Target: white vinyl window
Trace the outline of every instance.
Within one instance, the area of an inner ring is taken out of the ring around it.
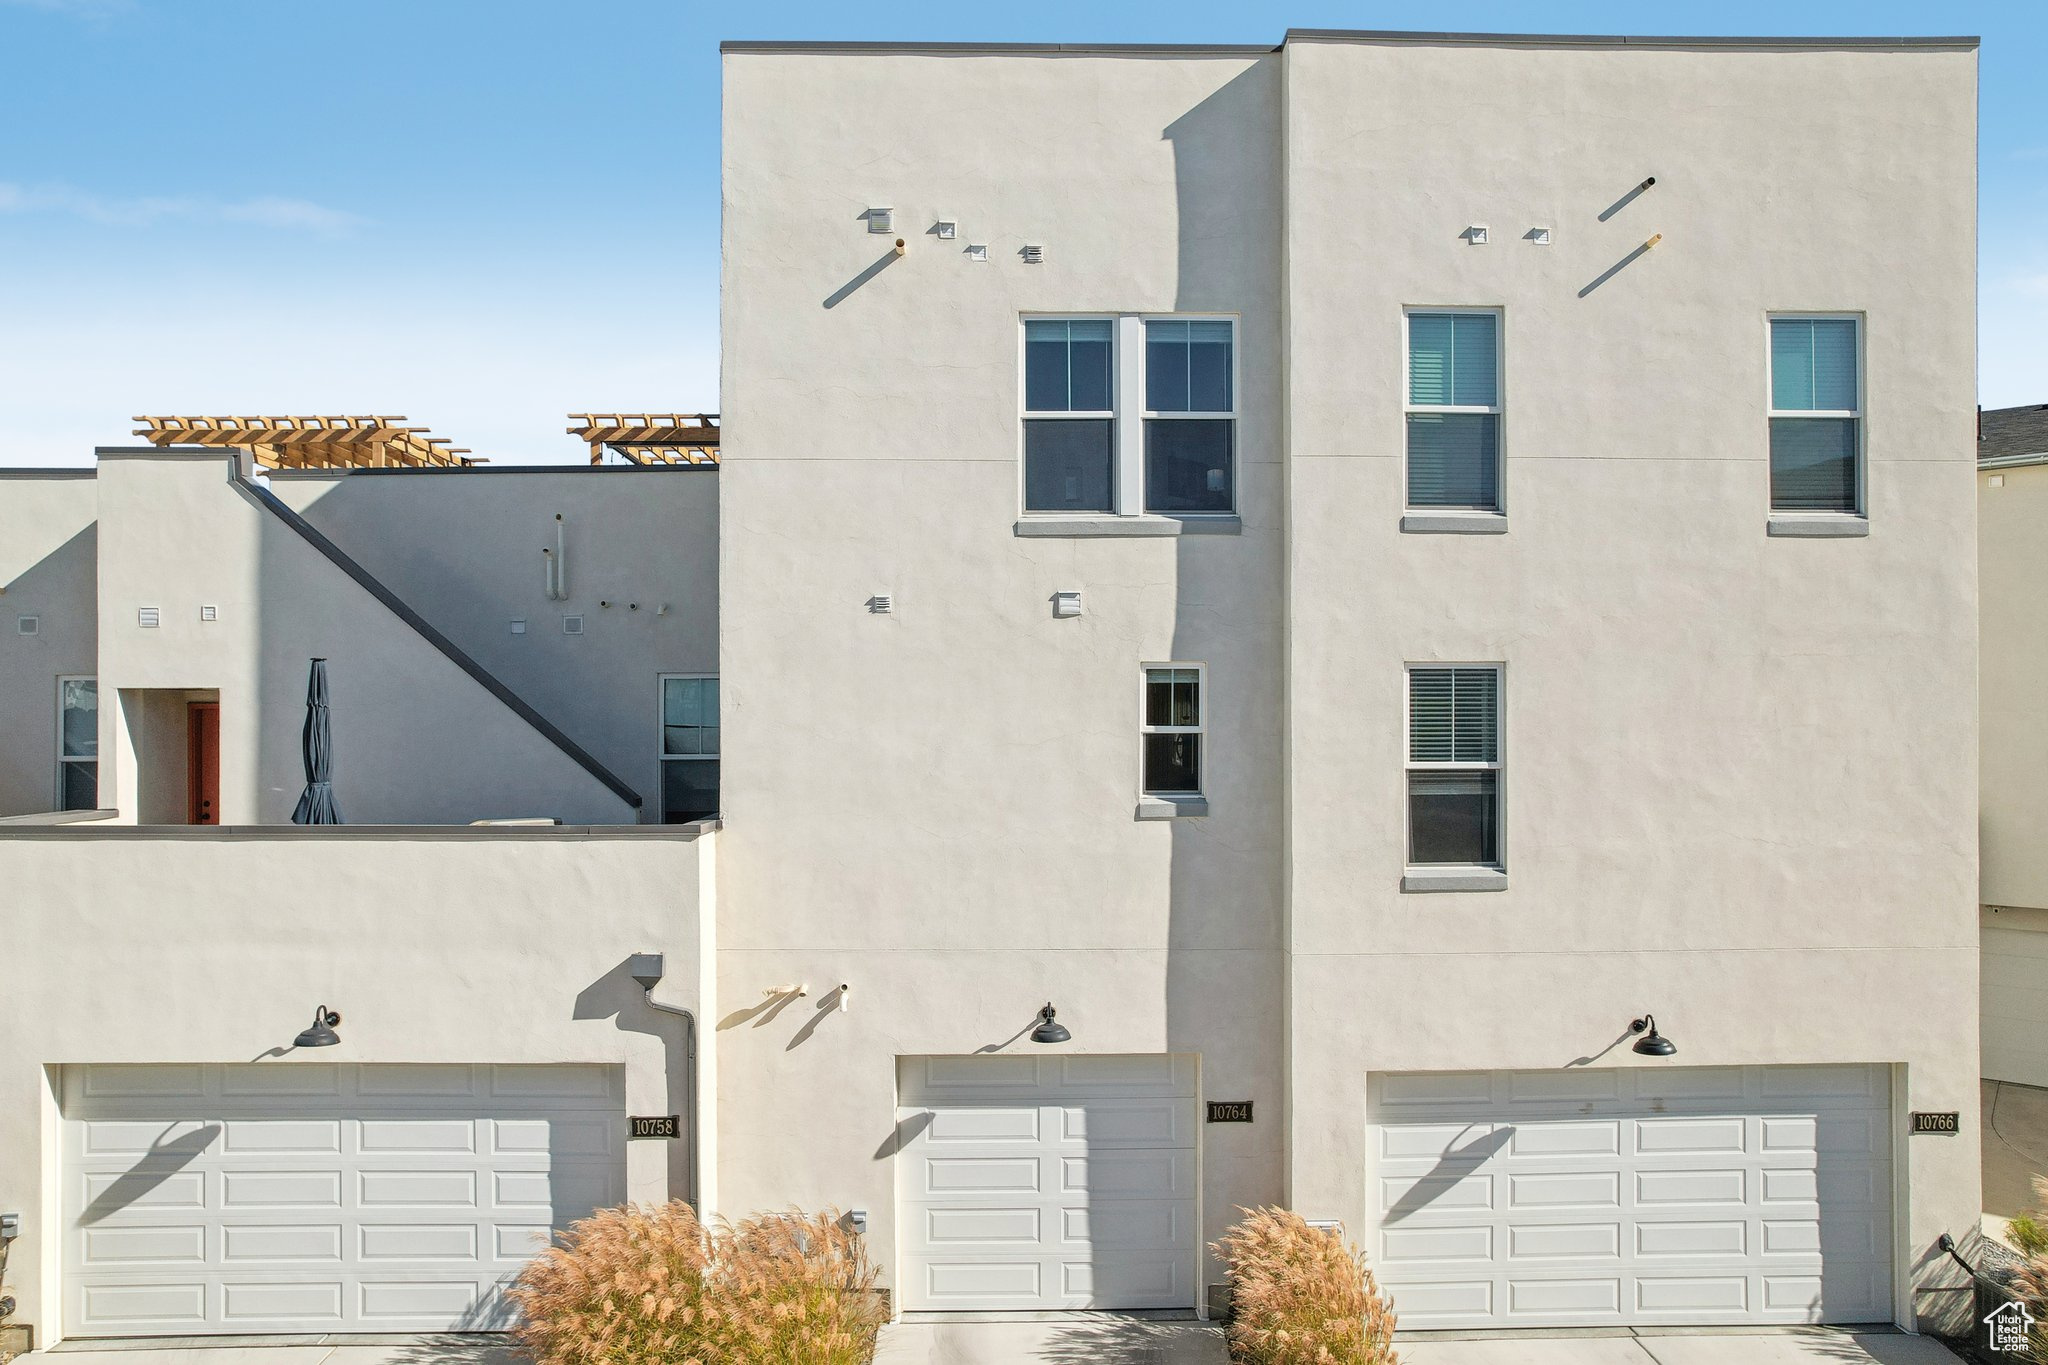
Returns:
[[[1142,791],[1148,796],[1184,797],[1201,795],[1203,788],[1203,665],[1191,663],[1147,665],[1144,669],[1141,709]]]
[[[1411,309],[1405,313],[1407,370],[1405,392],[1406,504],[1412,510],[1501,511],[1502,342],[1500,312],[1488,309]]]
[[[94,810],[98,802],[97,765],[98,722],[96,678],[71,677],[58,679],[58,747],[56,783],[56,809],[63,811]]]
[[[1415,664],[1408,666],[1408,863],[1412,866],[1501,867],[1500,829],[1501,733],[1501,667],[1496,664]]]
[[[1026,515],[1102,515],[1227,516],[1236,510],[1237,398],[1239,387],[1235,319],[1227,317],[1118,315],[1091,317],[1031,317],[1023,320],[1023,509]]]
[[[1770,396],[1769,400],[1770,504],[1772,512],[1858,514],[1863,507],[1862,406],[1862,352],[1859,319],[1849,315],[1776,315],[1769,319]]]
[[[717,816],[719,809],[720,752],[719,685],[716,675],[663,675],[660,680],[660,778],[662,823],[678,823]]]

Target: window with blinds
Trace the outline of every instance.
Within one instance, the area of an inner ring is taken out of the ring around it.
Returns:
[[[1409,668],[1407,767],[1410,865],[1500,867],[1499,833],[1501,669],[1496,665],[1416,665]]]
[[[1858,513],[1861,507],[1860,330],[1857,319],[1845,317],[1775,317],[1770,320],[1770,404],[1769,415],[1771,510],[1787,512]]]
[[[1145,511],[1156,513],[1229,513],[1234,506],[1234,323],[1226,319],[1153,318],[1145,320]]]
[[[1407,314],[1406,459],[1407,504],[1418,509],[1500,510],[1500,315],[1495,311],[1413,311]]]

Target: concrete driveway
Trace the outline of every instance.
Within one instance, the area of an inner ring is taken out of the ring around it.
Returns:
[[[1397,1342],[1402,1365],[1960,1365],[1960,1359],[1935,1339],[1890,1332],[1854,1332],[1819,1329],[1687,1331],[1673,1330],[1598,1336],[1584,1335],[1474,1340],[1422,1340]]]
[[[1458,1340],[1438,1339],[1401,1340],[1396,1345],[1402,1365],[1959,1365],[1959,1359],[1934,1339],[1895,1333],[1791,1329],[1547,1335]],[[1228,1365],[1221,1330],[1207,1324],[1128,1321],[1109,1316],[1080,1315],[1068,1322],[900,1324],[885,1330],[877,1365]]]

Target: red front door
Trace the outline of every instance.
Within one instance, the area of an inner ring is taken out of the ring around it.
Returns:
[[[188,708],[188,825],[215,825],[219,823],[219,707],[217,702],[190,702]]]

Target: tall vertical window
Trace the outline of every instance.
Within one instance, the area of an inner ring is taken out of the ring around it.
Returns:
[[[1143,793],[1162,796],[1194,796],[1202,793],[1202,667],[1196,663],[1149,666],[1144,670],[1142,729]]]
[[[1145,511],[1157,513],[1229,513],[1234,507],[1235,400],[1233,322],[1221,319],[1162,318],[1145,320]]]
[[[720,741],[718,681],[715,676],[665,676],[660,680],[661,732],[660,755],[662,822],[677,823],[716,816],[719,809],[719,763]]]
[[[58,683],[58,722],[57,809],[65,811],[97,809],[97,686],[94,678],[61,678]]]
[[[1500,319],[1497,311],[1461,311],[1411,311],[1407,316],[1406,478],[1408,505],[1412,508],[1500,511]]]
[[[1408,669],[1408,784],[1410,865],[1500,866],[1500,668],[1494,665],[1414,666]]]
[[[1771,505],[1772,511],[1857,513],[1861,506],[1860,338],[1858,320],[1847,317],[1775,317],[1770,320],[1771,393],[1769,414]]]
[[[1113,321],[1107,318],[1085,319],[1027,319],[1025,325],[1024,509],[1028,512],[1114,512],[1116,455]]]

